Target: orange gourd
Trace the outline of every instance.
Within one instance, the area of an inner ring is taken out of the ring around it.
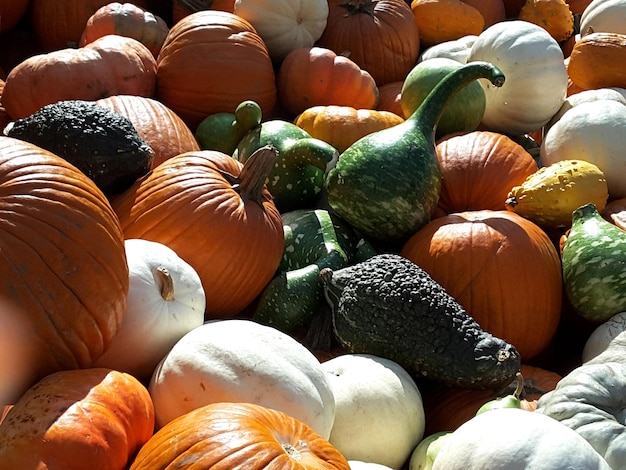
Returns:
[[[425,48],[441,43],[458,39],[470,35],[480,35],[485,25],[485,21],[478,9],[460,0],[412,0],[411,7],[419,33],[421,46]]]
[[[327,441],[302,422],[282,412],[251,403],[214,403],[196,409],[170,422],[156,432],[152,438],[142,447],[129,470],[148,470],[180,467],[185,462],[193,462],[194,467],[257,470],[271,469],[278,470],[349,470],[350,466],[344,456]]]
[[[296,49],[289,53],[281,63],[277,76],[277,86],[279,99],[282,106],[294,116],[313,106],[328,105],[348,106],[356,108],[371,109],[375,108],[378,100],[378,89],[373,77],[349,58],[342,55],[338,55],[332,50],[320,47],[307,47]]]
[[[410,8],[404,0],[329,0],[329,13],[326,28],[316,44],[332,50],[338,54],[344,54],[372,75],[378,86],[394,81],[403,80],[416,63],[420,48],[419,34]]]
[[[121,223],[125,238],[140,238],[158,242],[168,246],[195,269],[202,282],[206,297],[206,317],[210,318],[235,316],[253,301],[273,276],[282,257],[284,241],[282,219],[264,183],[276,160],[275,151],[264,147],[246,161],[245,165],[225,154],[210,150],[184,153],[165,161],[127,191],[114,199],[112,203]]]
[[[518,18],[521,20],[528,21],[544,28],[558,43],[566,40],[572,36],[574,32],[574,16],[568,4],[563,0],[527,0],[521,9]]]
[[[171,157],[190,151],[199,151],[200,147],[193,133],[179,116],[161,102],[152,98],[133,95],[115,95],[95,101],[99,105],[105,107],[122,115],[129,119],[136,129],[141,138],[153,149],[155,155],[152,164],[152,169]]]
[[[81,47],[103,36],[110,34],[115,34],[134,38],[146,46],[156,57],[169,31],[169,27],[162,18],[131,3],[112,2],[98,9],[88,20],[79,41],[79,46]]]
[[[45,377],[28,390],[7,413],[0,426],[0,466],[4,469],[48,469],[81,470],[87,467],[94,470],[124,470],[140,447],[152,436],[154,428],[154,410],[148,390],[131,375],[108,369],[96,368],[60,371]]]
[[[193,132],[200,122],[209,115],[220,112],[232,113],[243,100],[257,101],[265,116],[271,115],[276,101],[276,80],[273,66],[266,45],[250,23],[232,13],[214,10],[204,10],[183,18],[171,28],[157,59],[157,82],[156,97],[180,116]]]
[[[538,170],[538,165],[530,154],[520,145],[507,136],[499,133],[488,131],[474,131],[468,133],[448,136],[437,143],[437,153],[442,174],[442,187],[438,207],[439,211],[444,214],[472,210],[504,210],[508,192],[515,186],[519,185],[529,176]]]
[[[553,242],[543,230],[528,220],[514,213],[504,210],[482,210],[455,213],[434,219],[411,237],[402,248],[400,253],[420,266],[447,290],[485,330],[511,343],[519,352],[524,362],[532,360],[546,348],[552,339],[559,323],[562,303],[562,281],[560,257]]]
[[[626,88],[626,72],[623,67],[618,67],[614,64],[622,64],[626,59],[626,35],[617,33],[595,32],[583,36],[575,43],[569,56],[567,64],[567,69],[569,77],[575,86],[584,90],[591,89],[617,87]]]

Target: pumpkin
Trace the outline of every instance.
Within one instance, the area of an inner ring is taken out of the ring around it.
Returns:
[[[152,436],[154,427],[154,410],[149,393],[137,379],[125,373],[101,368],[60,371],[46,376],[26,391],[9,411],[0,425],[0,458],[3,468],[62,468],[68,470],[84,469],[86,461],[93,470],[124,470],[140,447]]]
[[[425,425],[422,397],[417,385],[408,372],[396,362],[377,356],[366,354],[344,354],[323,363],[322,367],[328,375],[335,400],[336,415],[329,440],[346,458],[379,464],[398,469],[407,461],[411,453],[422,437]]]
[[[506,9],[503,0],[466,0],[463,2],[478,10],[481,14],[483,18],[485,28],[502,21],[506,20]]]
[[[30,1],[31,0],[12,0],[10,1],[4,1],[0,3],[0,17],[2,20],[0,23],[0,33],[4,33],[14,28],[23,17],[27,11]]]
[[[29,57],[13,68],[7,77],[2,97],[2,104],[13,120],[26,117],[36,112],[43,106],[65,100],[95,100],[117,94],[127,94],[143,96],[153,96],[156,84],[156,62],[154,57],[146,47],[135,39],[114,35],[107,35],[81,48],[75,49],[64,49]]]
[[[604,174],[608,185],[609,199],[618,199],[626,196],[626,159],[623,152],[626,137],[622,131],[626,123],[626,106],[613,99],[604,99],[579,104],[573,107],[562,115],[548,130],[544,136],[540,149],[540,160],[542,165],[546,166],[562,160],[584,160],[597,166]]]
[[[538,166],[530,153],[508,136],[490,131],[474,131],[465,134],[451,135],[438,142],[436,148],[442,174],[442,186],[438,206],[438,212],[446,214],[474,210],[503,210],[508,192],[538,170]]]
[[[250,23],[232,13],[213,10],[206,10],[184,17],[171,28],[157,59],[157,80],[156,97],[180,116],[193,132],[205,116],[219,112],[233,112],[243,100],[252,100],[258,103],[265,115],[270,115],[276,101],[276,87],[274,70],[266,45]]]
[[[618,312],[605,321],[600,324],[591,332],[584,344],[581,357],[582,362],[585,363],[594,358],[607,349],[611,341],[621,333],[626,331],[626,312]]]
[[[172,0],[171,5],[171,9],[172,23],[175,24],[183,18],[199,11],[210,10],[208,9],[234,13],[234,6],[235,0]]]
[[[529,468],[549,468],[553,470],[607,470],[611,468],[586,440],[576,433],[551,418],[536,412],[531,413],[515,408],[501,408],[479,414],[465,423],[445,439],[434,461],[432,470],[475,470],[488,468],[492,470],[524,469]]]
[[[12,138],[0,136],[0,209],[3,215],[0,226],[0,251],[3,255],[0,270],[3,274],[0,289],[2,316],[16,323],[14,335],[25,348],[24,358],[28,358],[23,367],[23,380],[14,384],[16,397],[36,380],[58,370],[90,367],[109,345],[124,315],[129,282],[122,232],[117,218],[105,196],[84,174],[61,158],[34,145]],[[13,350],[9,348],[13,341],[0,341],[1,356],[15,358]],[[12,335],[3,328],[3,335]]]
[[[114,34],[134,38],[146,46],[152,53],[156,57],[169,31],[168,25],[162,18],[131,3],[112,2],[98,9],[88,20],[79,41],[79,47],[84,46],[105,35]]]
[[[329,0],[329,13],[326,28],[317,43],[318,46],[328,48],[339,54],[345,54],[362,68],[371,74],[378,86],[394,81],[402,80],[415,64],[419,53],[420,45],[419,32],[409,5],[403,0]]]
[[[482,124],[486,129],[511,135],[518,135],[533,132],[545,125],[560,108],[566,96],[568,74],[564,62],[563,54],[557,41],[543,28],[527,21],[513,20],[495,24],[483,31],[475,41],[469,54],[468,61],[487,61],[500,68],[506,77],[505,83],[499,89],[484,82],[487,102]]]
[[[273,276],[283,254],[284,238],[281,217],[264,184],[276,158],[276,152],[264,146],[255,156],[248,159],[245,166],[227,155],[216,151],[187,152],[169,159],[157,167],[146,177],[112,201],[126,238],[141,238],[162,243],[172,249],[196,270],[201,278],[207,301],[206,310],[207,318],[237,315],[252,302]]]
[[[36,37],[42,51],[47,52],[56,50],[76,47],[87,22],[92,15],[100,8],[110,3],[110,0],[30,0],[30,26]],[[133,0],[133,4],[141,8],[147,8],[148,0]]]
[[[293,50],[283,60],[278,71],[277,78],[278,97],[283,108],[294,116],[313,106],[326,105],[349,106],[355,108],[374,109],[378,100],[378,91],[376,83],[372,76],[349,58],[322,47],[306,47]]]
[[[546,29],[551,36],[558,42],[565,41],[573,35],[574,31],[574,16],[568,4],[563,0],[527,0],[518,15],[518,19],[530,22]]]
[[[466,63],[472,46],[478,37],[475,35],[466,35],[458,39],[441,42],[441,43],[425,48],[419,57],[419,62],[429,59],[442,57],[452,59],[464,64]]]
[[[401,105],[401,93],[403,81],[396,81],[394,82],[389,82],[379,87],[378,88],[378,103],[376,107],[377,111],[384,111],[391,112],[399,116],[403,117],[403,113]]]
[[[613,223],[624,230],[626,230],[626,197],[624,198],[614,199],[609,201],[602,212],[602,216],[607,220]]]
[[[402,123],[404,119],[396,114],[390,112],[367,109],[357,109],[347,106],[331,106],[315,106],[305,110],[295,118],[294,124],[301,128],[313,137],[330,143],[341,153],[361,137],[386,128]]]
[[[131,465],[129,470],[147,470],[188,466],[185,462],[191,462],[199,468],[244,468],[250,470],[261,470],[269,468],[280,470],[351,470],[344,456],[326,440],[302,422],[280,411],[250,403],[224,403],[210,404],[196,409],[171,422],[156,432],[152,438],[144,445]]]
[[[580,89],[591,89],[615,87],[626,88],[626,73],[619,67],[615,67],[615,63],[622,63],[626,58],[626,34],[598,32],[594,32],[583,36],[576,42],[570,54],[567,69],[570,78]]]
[[[622,0],[593,0],[583,9],[580,19],[580,32],[581,36],[595,32],[609,32],[622,34],[626,34],[626,9]]]
[[[305,346],[290,336],[274,328],[247,319],[227,319],[208,322],[184,335],[160,362],[151,379],[149,389],[155,408],[157,426],[162,427],[178,417],[207,404],[223,401],[253,403],[281,411],[303,422],[324,438],[328,438],[335,418],[335,401],[329,377],[319,362]]]
[[[113,95],[96,101],[97,104],[125,116],[133,124],[139,135],[154,151],[153,168],[170,158],[177,155],[187,152],[200,150],[200,147],[194,135],[182,119],[173,111],[161,102],[153,98],[134,95]]]
[[[602,88],[579,91],[567,97],[560,109],[552,118],[549,123],[544,126],[544,134],[555,122],[559,120],[562,115],[570,109],[575,106],[582,103],[604,99],[612,99],[617,101],[622,104],[626,105],[626,89],[613,87],[614,88]]]
[[[484,29],[484,19],[481,13],[474,7],[460,0],[412,0],[411,7],[419,33],[421,46],[426,48],[447,41],[456,40],[468,35],[479,35]]]
[[[512,394],[517,384],[517,379],[501,390],[476,390],[458,387],[442,386],[435,386],[425,390],[422,394],[424,400],[425,418],[426,422],[425,435],[429,435],[440,432],[448,432],[456,430],[461,425],[475,416],[480,407],[489,402]],[[562,376],[556,372],[540,367],[522,364],[520,371],[522,376],[523,388],[519,397],[521,407],[532,410],[536,407],[538,398],[549,391],[553,390]]]
[[[149,379],[158,363],[184,334],[203,324],[206,301],[201,281],[195,270],[172,250],[163,244],[141,239],[126,239],[125,248],[129,271],[130,282],[125,315],[117,333],[104,353],[95,363],[95,367],[109,368],[129,373],[141,380]]]
[[[546,348],[554,336],[559,322],[562,302],[562,283],[560,258],[555,246],[546,233],[535,224],[514,213],[504,210],[497,211],[483,210],[454,213],[433,220],[414,234],[403,246],[400,253],[424,269],[449,292],[486,331],[513,344],[525,361],[530,361]],[[515,266],[513,272],[506,270],[511,266]]]
[[[234,13],[250,22],[262,38],[267,46],[270,56],[275,63],[279,64],[290,51],[303,47],[312,47],[322,34],[326,26],[329,8],[326,0],[301,0],[296,2],[289,0],[235,0]]]

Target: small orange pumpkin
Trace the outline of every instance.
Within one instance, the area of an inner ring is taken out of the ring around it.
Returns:
[[[158,468],[175,468],[177,462],[192,462],[196,468],[213,468],[259,470],[271,468],[277,470],[349,470],[350,466],[344,456],[327,441],[302,422],[282,412],[251,403],[214,403],[196,409],[173,420],[157,431],[154,435],[141,449],[128,470],[152,470]]]
[[[419,33],[421,46],[426,48],[443,42],[455,40],[468,35],[480,35],[486,22],[478,9],[460,0],[412,0],[411,7]]]
[[[618,67],[614,64],[622,64],[626,62],[626,35],[617,33],[595,32],[583,36],[575,43],[569,56],[567,64],[568,75],[574,85],[582,89],[591,89],[617,87],[626,88],[626,72],[623,67]]]
[[[518,19],[530,22],[542,27],[558,42],[565,41],[573,35],[574,29],[574,16],[568,4],[563,0],[527,0],[523,7],[521,8]]]
[[[349,58],[342,55],[338,55],[330,49],[315,46],[295,49],[288,54],[281,63],[277,76],[277,86],[280,103],[291,115],[296,115],[313,106],[328,105],[348,106],[359,109],[374,109],[378,100],[378,89],[373,77]]]
[[[400,254],[419,265],[448,291],[484,329],[514,345],[525,362],[532,360],[547,347],[554,336],[559,323],[562,303],[562,278],[560,257],[554,244],[547,234],[534,223],[514,213],[504,210],[495,211],[482,210],[455,213],[434,219],[411,237],[402,248]]]

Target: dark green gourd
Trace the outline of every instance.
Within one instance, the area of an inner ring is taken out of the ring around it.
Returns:
[[[438,202],[441,188],[441,175],[436,151],[435,134],[438,121],[448,100],[469,83],[480,78],[487,78],[496,86],[502,86],[505,77],[497,67],[485,62],[472,62],[448,74],[432,90],[423,102],[406,121],[396,126],[367,135],[356,142],[340,155],[335,167],[329,171],[325,184],[329,206],[364,235],[382,241],[401,241],[406,239],[427,223]]]
[[[562,266],[565,290],[570,302],[579,314],[592,321],[601,322],[607,320],[615,314],[626,310],[626,232],[610,222],[604,219],[593,204],[587,204],[575,210],[572,215],[572,224],[562,252]]]
[[[325,296],[332,309],[333,328],[336,338],[349,352],[374,354],[397,362],[416,378],[423,377],[449,385],[471,388],[496,388],[512,382],[520,368],[520,355],[513,346],[483,330],[480,326],[446,290],[416,264],[400,255],[382,254],[339,270],[325,269],[321,272]]]

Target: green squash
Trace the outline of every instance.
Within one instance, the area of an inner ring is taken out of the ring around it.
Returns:
[[[336,164],[328,173],[325,184],[329,206],[365,236],[381,241],[396,242],[406,240],[428,222],[438,202],[441,188],[441,175],[435,144],[435,136],[437,124],[449,99],[462,88],[478,78],[488,78],[496,87],[504,84],[504,76],[500,70],[491,64],[483,62],[472,62],[451,72],[435,86],[419,107],[401,124],[365,136],[353,144],[340,155]]]

